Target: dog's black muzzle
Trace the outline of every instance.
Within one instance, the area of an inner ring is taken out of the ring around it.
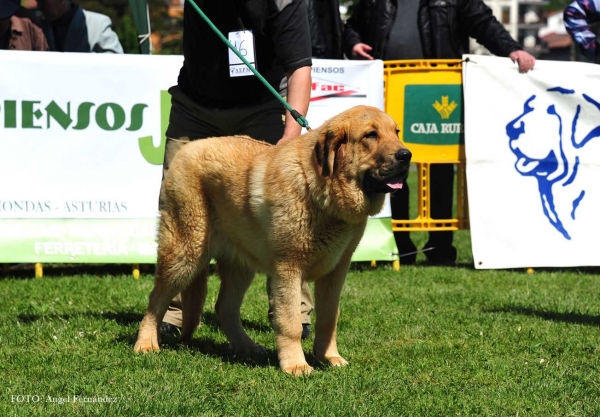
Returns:
[[[393,159],[376,168],[371,169],[367,171],[364,180],[364,190],[366,194],[386,193],[401,189],[409,170],[412,154],[407,148],[402,148],[395,153]]]

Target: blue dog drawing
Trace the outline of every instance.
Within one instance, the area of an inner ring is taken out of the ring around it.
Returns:
[[[520,175],[527,177],[534,177],[537,181],[544,214],[554,228],[560,232],[566,240],[572,240],[564,225],[565,216],[556,208],[560,200],[555,200],[556,187],[572,188],[577,187],[574,183],[579,172],[581,151],[590,140],[600,136],[600,103],[586,94],[579,95],[573,90],[560,87],[546,89],[547,94],[539,98],[533,95],[525,101],[522,114],[506,125],[506,133],[509,138],[510,149],[517,158],[515,168]],[[575,221],[575,211],[585,197],[586,189],[576,189],[574,194],[567,194],[570,201],[560,203],[568,203],[571,218]],[[553,102],[557,95],[568,96],[561,99],[559,104]],[[555,135],[548,137],[547,132],[549,127],[554,129]],[[536,128],[542,128],[544,133],[536,134]]]

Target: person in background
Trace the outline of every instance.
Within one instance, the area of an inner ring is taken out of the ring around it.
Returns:
[[[578,0],[571,3],[563,12],[563,18],[566,29],[574,41],[577,47],[584,56],[595,63],[600,63],[600,55],[598,52],[598,40],[596,35],[590,26],[593,24],[600,25],[600,0]]]
[[[306,0],[306,4],[309,22],[312,50],[312,56],[316,58],[329,59],[343,59],[342,44],[342,37],[343,25],[339,10],[339,0]]]
[[[42,31],[36,26],[28,18],[16,16],[20,8],[20,0],[0,0],[0,49],[7,50],[46,51],[49,49],[46,40]]]
[[[38,6],[45,18],[42,27],[51,51],[68,52],[123,53],[123,49],[119,41],[118,36],[112,29],[112,23],[109,17],[105,15],[85,10],[70,0],[38,0]]]
[[[504,27],[493,15],[491,9],[481,0],[360,0],[345,25],[343,46],[346,57],[353,59],[405,60],[412,59],[460,59],[464,53],[469,53],[469,37],[474,38],[495,55],[507,57],[517,63],[521,72],[526,72],[534,68],[535,58],[524,50],[509,34]],[[452,164],[432,164],[430,169],[431,187],[431,217],[437,219],[452,219],[454,168]],[[453,233],[448,231],[430,233],[424,248],[430,264],[451,265],[456,262],[457,252],[453,244]],[[403,188],[391,194],[392,218],[397,219],[409,219],[409,189],[406,182]],[[410,254],[401,258],[403,264],[415,263],[417,250],[408,232],[394,232],[399,255]]]
[[[230,54],[229,49],[187,1],[184,6],[183,41],[184,64],[180,72],[177,85],[169,89],[172,104],[165,148],[163,175],[167,172],[170,164],[178,150],[191,140],[221,136],[244,135],[273,144],[289,140],[300,140],[301,127],[285,109],[281,102],[250,72]],[[282,97],[286,97],[289,104],[302,115],[306,115],[310,99],[311,83],[311,44],[305,0],[222,0],[218,2],[196,0],[198,6],[225,36],[234,39],[239,49],[244,49],[248,61],[256,63],[256,69]],[[159,329],[160,335],[176,334],[182,323],[181,294],[172,300]],[[307,337],[310,331],[310,315],[313,305],[308,286],[304,284],[302,288],[301,314],[303,323],[302,336]],[[204,303],[207,288],[203,288],[200,303]]]

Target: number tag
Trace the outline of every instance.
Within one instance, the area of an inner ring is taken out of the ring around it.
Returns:
[[[255,69],[255,59],[254,40],[252,31],[245,31],[229,32],[228,37],[229,41]],[[234,77],[254,75],[253,73],[239,57],[229,48],[229,65],[230,77]]]

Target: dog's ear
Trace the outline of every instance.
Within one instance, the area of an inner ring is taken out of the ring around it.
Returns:
[[[322,131],[315,146],[315,155],[317,164],[319,167],[320,174],[324,177],[328,177],[338,168],[343,158],[344,147],[343,146],[347,141],[347,137],[346,132],[342,129],[330,129]]]

